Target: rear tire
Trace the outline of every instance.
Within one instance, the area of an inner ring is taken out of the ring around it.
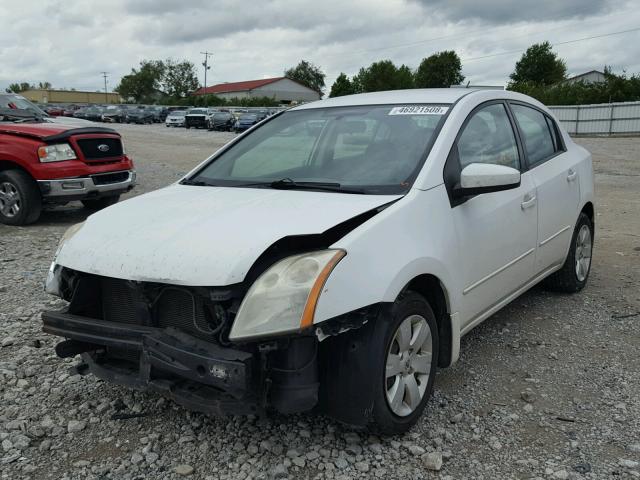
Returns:
[[[567,293],[576,293],[583,289],[588,281],[591,265],[593,242],[594,234],[593,225],[589,217],[585,214],[581,213],[573,233],[571,241],[571,245],[566,259],[561,269],[548,277],[544,280],[543,285],[546,288],[553,291]]]
[[[36,182],[26,172],[19,170],[6,170],[0,172],[0,223],[8,225],[25,225],[33,223],[38,220],[42,209],[42,200],[40,192]]]
[[[96,211],[106,208],[117,203],[120,199],[120,195],[116,195],[114,196],[109,196],[96,199],[87,200],[83,200],[82,202],[85,208],[89,210]]]

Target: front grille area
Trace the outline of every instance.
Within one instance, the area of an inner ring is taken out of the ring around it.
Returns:
[[[192,117],[185,117],[185,121],[186,125],[191,126],[206,126],[206,118],[203,116],[196,116]]]
[[[84,156],[87,160],[102,159],[111,157],[120,156],[123,154],[122,141],[118,138],[101,137],[103,138],[86,138],[78,139],[77,143],[81,150]]]
[[[132,324],[142,324],[143,319],[137,314],[136,306],[133,295],[134,290],[128,286],[126,281],[104,277],[101,280],[101,300],[103,316],[104,320],[112,322]]]
[[[154,326],[160,328],[173,327],[197,338],[218,343],[223,329],[226,325],[227,312],[221,305],[210,302],[186,288],[180,287],[156,285],[148,286],[123,280],[104,277],[100,277],[101,300],[103,320],[112,322]]]
[[[129,171],[124,171],[122,172],[117,172],[105,174],[93,175],[92,178],[95,185],[107,185],[126,181],[129,177]]]

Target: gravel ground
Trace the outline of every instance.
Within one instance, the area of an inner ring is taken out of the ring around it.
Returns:
[[[408,435],[382,439],[351,430],[317,415],[299,415],[290,417],[217,419],[190,412],[156,395],[131,392],[87,376],[74,375],[71,368],[78,360],[59,360],[52,349],[59,339],[40,333],[39,311],[63,304],[42,292],[42,282],[60,236],[68,226],[86,217],[78,203],[45,212],[38,224],[23,228],[0,226],[0,479],[140,479],[144,478],[245,479],[278,478],[313,479],[388,478],[495,479],[640,478],[640,227],[640,138],[593,138],[578,140],[594,153],[598,202],[594,264],[589,286],[575,296],[556,295],[535,288],[464,337],[459,364],[438,374],[435,393],[422,420]],[[139,171],[140,184],[131,195],[141,194],[174,181],[234,135],[151,126],[118,126]]]

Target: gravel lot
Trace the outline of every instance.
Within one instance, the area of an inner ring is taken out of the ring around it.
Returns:
[[[288,417],[216,419],[189,412],[156,395],[136,393],[69,371],[78,360],[62,361],[55,356],[53,349],[58,340],[40,332],[39,312],[63,304],[42,292],[42,283],[59,238],[68,226],[86,217],[79,203],[45,212],[38,224],[24,228],[0,226],[0,479],[140,479],[144,478],[251,479],[271,478],[332,479],[366,478],[521,479],[640,478],[640,138],[594,138],[578,140],[594,153],[598,197],[595,254],[590,284],[582,293],[570,297],[534,289],[463,338],[460,363],[438,374],[435,393],[419,426],[403,437],[379,438],[350,430],[315,414]],[[154,126],[118,125],[139,172],[140,184],[131,195],[138,195],[173,182],[234,135]],[[441,471],[432,470],[443,459]]]

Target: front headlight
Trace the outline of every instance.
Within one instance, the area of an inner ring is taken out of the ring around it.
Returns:
[[[77,158],[73,149],[67,142],[62,144],[59,144],[44,146],[38,148],[38,154],[39,158],[42,163],[72,160]]]
[[[327,279],[333,269],[346,254],[344,250],[324,250],[292,256],[279,261],[262,274],[250,288],[239,309],[229,335],[230,340],[235,341],[271,335],[298,332],[312,325],[316,307],[319,297]]]
[[[73,225],[66,230],[59,242],[52,262],[45,281],[45,292],[57,296],[61,297],[60,288],[60,276],[62,267],[56,263],[56,260],[60,251],[66,242],[76,234],[84,224],[84,221]]]

